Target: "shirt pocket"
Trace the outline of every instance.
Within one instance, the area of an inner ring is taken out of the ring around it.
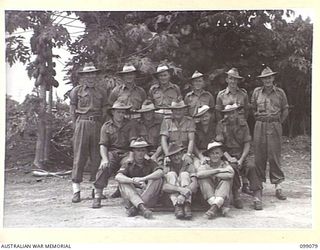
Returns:
[[[78,103],[79,107],[83,108],[85,107],[89,107],[90,103],[90,98],[89,93],[85,92],[87,93],[78,93]]]

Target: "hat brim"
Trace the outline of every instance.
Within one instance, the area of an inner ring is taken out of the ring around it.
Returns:
[[[154,76],[158,76],[157,75],[163,72],[170,71],[168,72],[173,73],[173,69],[172,68],[161,70],[159,71],[151,74]]]
[[[124,106],[122,107],[112,107],[108,109],[110,110],[129,110],[133,107],[131,106]]]
[[[210,108],[202,111],[192,116],[195,117],[199,117],[211,110],[212,110],[211,106]]]
[[[189,107],[189,105],[183,105],[185,106],[175,107],[170,106],[167,108],[172,110],[173,109],[181,109]]]
[[[120,71],[116,73],[120,75],[131,73],[137,73],[138,71],[139,70],[134,70],[132,71]]]
[[[92,73],[102,71],[99,69],[91,69],[93,70],[80,71],[77,73],[81,74]]]
[[[157,109],[158,108],[154,108],[150,109],[142,109],[134,111],[134,112],[139,113],[144,113],[152,111],[156,111]]]
[[[180,148],[167,154],[166,156],[169,157],[178,153],[186,149],[183,147],[181,148]]]
[[[135,146],[131,146],[128,148],[135,149],[142,148],[146,148],[147,149],[151,147],[152,146],[148,144],[146,145]]]
[[[276,74],[279,72],[272,72],[262,75],[257,76],[257,78],[262,78],[271,76]]]
[[[244,79],[244,77],[239,76],[231,74],[227,72],[224,73],[234,78],[239,79]]]
[[[190,76],[189,81],[191,81],[198,78],[204,78],[207,76],[205,75],[200,75],[202,76],[191,77]]]
[[[216,148],[221,148],[223,152],[223,145],[219,145],[221,146],[217,146],[211,147],[211,148],[206,150],[202,152],[203,155],[208,156],[209,152]]]
[[[229,112],[240,109],[242,107],[240,106],[238,107],[233,108],[226,110],[221,110],[221,112],[225,113]]]

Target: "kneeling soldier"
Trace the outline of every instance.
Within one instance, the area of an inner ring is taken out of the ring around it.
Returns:
[[[163,179],[162,180],[163,172],[162,167],[159,167],[156,162],[150,159],[149,160],[145,159],[149,145],[144,139],[140,138],[132,141],[130,147],[133,152],[133,162],[127,162],[122,165],[115,178],[119,183],[121,195],[125,200],[127,204],[127,210],[128,216],[136,216],[140,212],[144,217],[148,219],[152,217],[152,212],[146,207],[154,206],[159,198],[162,189]]]
[[[197,189],[197,181],[194,166],[187,161],[183,159],[183,153],[184,147],[180,146],[175,143],[169,144],[168,152],[166,156],[170,158],[170,161],[164,170],[165,174],[165,183],[163,187],[163,191],[170,194],[170,198],[175,208],[175,214],[176,218],[181,219],[191,219],[192,215],[191,208],[191,203],[192,193],[196,193]]]
[[[197,169],[197,175],[199,186],[204,198],[211,206],[209,210],[204,215],[209,219],[216,217],[219,211],[222,207],[227,199],[228,199],[232,184],[234,172],[233,168],[229,164],[229,163],[222,160],[223,152],[222,148],[223,144],[218,142],[213,141],[213,142],[208,144],[207,150],[202,153],[207,156],[208,156],[210,160],[208,164],[203,164]]]

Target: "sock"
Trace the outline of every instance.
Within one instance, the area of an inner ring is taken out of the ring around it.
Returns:
[[[73,194],[74,193],[80,192],[80,183],[72,183]]]
[[[95,198],[102,198],[103,189],[101,189],[95,188]]]
[[[215,204],[215,201],[216,197],[212,196],[214,197],[209,198],[207,201],[209,205],[211,205]]]
[[[219,208],[223,205],[224,201],[224,198],[220,197],[216,197],[215,202],[215,203]]]
[[[280,182],[279,184],[275,184],[275,188],[276,190],[281,189],[282,189]]]

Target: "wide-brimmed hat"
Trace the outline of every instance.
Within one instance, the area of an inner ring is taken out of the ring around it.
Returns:
[[[208,144],[207,148],[203,153],[204,155],[208,155],[209,152],[214,148],[218,148],[218,147],[222,148],[223,146],[223,144],[221,142],[213,141],[212,142]]]
[[[196,110],[195,115],[194,113],[193,117],[199,117],[201,116],[211,109],[208,105],[201,105],[203,106],[199,106]]]
[[[152,102],[152,101],[147,99],[147,100],[144,101],[140,109],[135,111],[135,112],[142,113],[156,110],[155,106]]]
[[[184,147],[179,145],[175,143],[171,143],[168,148],[168,154],[165,156],[171,156],[180,152],[184,150],[185,149]]]
[[[172,109],[179,109],[188,107],[189,106],[185,104],[183,100],[182,100],[178,102],[173,101],[169,107],[167,108]]]
[[[272,68],[267,67],[260,73],[262,74],[256,77],[261,78],[271,76],[276,74],[279,72],[274,72],[270,69]]]
[[[82,70],[78,72],[79,74],[90,73],[97,72],[101,70],[99,69],[97,69],[92,62],[88,63],[85,63],[85,64]]]
[[[167,65],[165,64],[162,64],[158,65],[158,66],[155,73],[152,74],[155,76],[156,76],[160,73],[167,71],[169,71],[171,74],[172,72],[174,70]]]
[[[226,74],[235,78],[239,79],[243,79],[244,78],[240,76],[239,73],[238,69],[236,68],[231,68],[229,71],[225,72]]]
[[[196,70],[193,74],[189,79],[190,80],[197,79],[195,78],[205,77],[203,76],[205,75],[200,72]]]
[[[130,146],[130,148],[146,148],[150,146],[146,141],[144,138],[140,137],[139,137],[136,139],[131,141]]]
[[[135,68],[135,66],[131,64],[125,64],[123,67],[122,71],[117,72],[117,74],[123,74],[135,72],[139,71]]]
[[[222,112],[228,112],[236,110],[241,107],[242,106],[240,106],[235,103],[231,105],[231,104],[226,105],[223,110],[220,111]]]
[[[111,108],[108,109],[111,110],[127,110],[131,109],[132,106],[130,105],[128,105],[124,103],[121,101],[115,101]]]

